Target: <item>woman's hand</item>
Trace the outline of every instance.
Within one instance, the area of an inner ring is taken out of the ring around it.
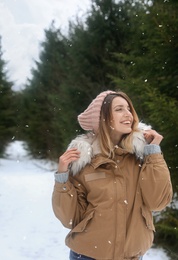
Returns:
[[[58,171],[59,173],[62,172],[66,172],[68,169],[69,164],[74,161],[80,158],[80,153],[76,148],[72,148],[72,149],[67,150],[64,154],[59,157]]]
[[[163,138],[163,136],[159,134],[154,130],[150,129],[152,130],[145,130],[144,133],[144,137],[148,144],[154,144],[159,145],[161,142]]]

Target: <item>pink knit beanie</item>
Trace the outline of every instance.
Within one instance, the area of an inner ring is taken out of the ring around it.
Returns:
[[[94,132],[95,133],[96,133],[99,127],[100,113],[102,104],[104,100],[107,95],[112,93],[116,93],[116,92],[108,90],[108,91],[101,92],[90,104],[86,110],[78,116],[78,121],[82,129],[89,131],[89,130]]]

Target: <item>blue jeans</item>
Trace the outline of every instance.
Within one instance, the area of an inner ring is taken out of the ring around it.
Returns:
[[[70,258],[68,259],[73,260],[96,260],[94,259],[90,257],[89,257],[79,254],[76,253],[71,250],[70,251]],[[142,257],[141,256],[139,260],[142,260],[144,258]]]
[[[71,250],[70,251],[70,258],[68,259],[73,260],[96,260],[94,259],[90,257],[89,257],[79,254],[76,253]]]

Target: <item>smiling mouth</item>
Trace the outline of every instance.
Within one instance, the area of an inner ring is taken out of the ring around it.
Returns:
[[[121,123],[125,125],[129,125],[133,123],[129,120],[121,122]]]

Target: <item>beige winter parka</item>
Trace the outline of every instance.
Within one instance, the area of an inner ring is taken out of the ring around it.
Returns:
[[[65,184],[55,182],[52,200],[53,209],[56,216],[66,228],[72,229],[66,238],[66,243],[74,252],[88,256],[98,260],[114,260],[137,259],[147,251],[152,244],[155,229],[152,217],[152,211],[159,211],[163,209],[170,203],[172,196],[172,189],[169,171],[161,153],[156,153],[148,155],[140,163],[140,157],[144,156],[143,151],[145,145],[143,137],[140,132],[140,136],[136,136],[133,143],[136,147],[135,154],[131,154],[116,146],[115,149],[116,156],[114,161],[100,155],[97,141],[93,137],[84,135],[73,140],[70,147],[77,147],[81,152],[81,158],[72,165],[69,179]]]

